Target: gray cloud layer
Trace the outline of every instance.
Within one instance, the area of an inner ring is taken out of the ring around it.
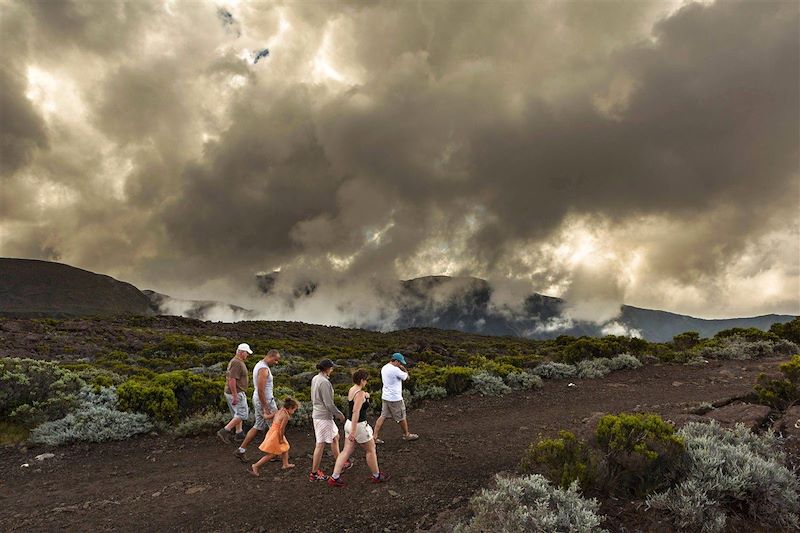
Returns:
[[[0,223],[2,255],[58,259],[182,296],[220,299],[253,307],[246,294],[255,272],[277,269],[316,279],[345,281],[346,293],[374,278],[401,278],[440,273],[475,275],[568,298],[575,318],[604,313],[621,301],[708,316],[800,311],[800,218],[798,25],[800,9],[796,2],[724,2],[682,5],[663,2],[462,2],[346,3],[42,2],[2,2],[2,71],[0,75],[0,171],[3,177]],[[327,292],[338,309],[355,297]],[[271,54],[253,65],[253,54],[266,47]]]

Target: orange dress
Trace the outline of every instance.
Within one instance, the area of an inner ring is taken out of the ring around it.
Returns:
[[[271,454],[279,455],[286,452],[291,448],[284,435],[283,439],[280,438],[281,431],[286,425],[288,421],[288,414],[282,409],[275,417],[281,416],[280,420],[274,421],[267,433],[259,448],[263,452]]]

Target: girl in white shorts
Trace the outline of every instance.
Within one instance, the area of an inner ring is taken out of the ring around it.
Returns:
[[[366,451],[366,461],[372,473],[371,482],[376,483],[381,483],[388,480],[389,476],[379,470],[375,443],[372,437],[373,432],[366,419],[366,415],[369,405],[369,395],[363,389],[367,382],[369,374],[365,369],[359,369],[352,374],[354,384],[348,392],[349,416],[344,426],[346,439],[343,450],[337,459],[332,476],[328,480],[328,484],[333,487],[342,487],[346,485],[340,477],[341,473],[354,450],[356,442]]]

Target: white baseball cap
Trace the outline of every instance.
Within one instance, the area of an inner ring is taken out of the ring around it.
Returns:
[[[237,350],[238,351],[244,351],[248,353],[249,354],[253,354],[253,352],[250,347],[248,343],[242,343],[238,345]]]

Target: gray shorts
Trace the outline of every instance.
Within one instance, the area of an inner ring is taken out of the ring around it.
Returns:
[[[247,420],[249,413],[247,399],[245,393],[240,391],[237,395],[237,404],[233,405],[232,401],[233,399],[233,395],[229,393],[225,393],[226,401],[232,416],[240,418],[242,420]]]
[[[381,416],[387,419],[392,419],[399,423],[406,418],[406,414],[405,405],[403,400],[395,401],[390,401],[382,400],[382,407]]]
[[[259,399],[257,395],[254,395],[252,399],[255,421],[253,427],[262,432],[272,425],[272,419],[268,420],[264,419],[262,415],[262,407]],[[269,398],[269,408],[274,414],[278,409],[274,398]]]

